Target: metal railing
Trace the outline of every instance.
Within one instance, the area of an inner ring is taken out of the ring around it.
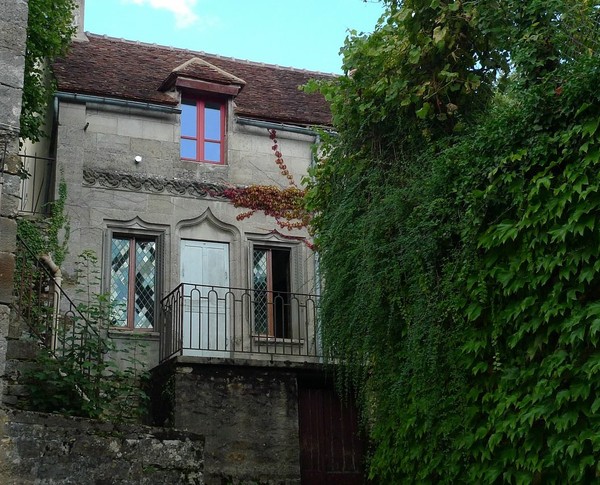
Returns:
[[[77,304],[64,292],[56,275],[56,268],[48,256],[39,256],[32,251],[21,238],[17,237],[16,271],[14,280],[15,296],[13,306],[18,316],[27,325],[28,333],[38,341],[39,345],[49,350],[55,358],[69,362],[84,373],[90,373],[88,362],[102,360],[108,351],[105,341],[101,337],[98,331],[82,313]]]
[[[21,158],[21,179],[20,194],[21,200],[19,209],[21,213],[32,214],[40,214],[45,212],[49,198],[50,180],[55,160],[56,159],[23,153],[19,155]]]
[[[159,325],[161,346],[160,351],[161,362],[178,355],[204,357],[272,359],[276,356],[291,360],[313,361],[322,357],[318,329],[318,296],[314,295],[182,283],[161,301]]]

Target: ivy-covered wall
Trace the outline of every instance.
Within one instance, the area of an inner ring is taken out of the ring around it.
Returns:
[[[370,475],[381,483],[592,483],[600,479],[600,292],[600,187],[597,180],[600,163],[600,44],[597,39],[599,2],[584,0],[478,0],[471,2],[436,0],[387,1],[387,12],[372,35],[351,35],[344,48],[346,75],[328,85],[317,86],[331,101],[337,137],[326,140],[309,197],[326,286],[323,297],[322,323],[325,348],[344,365],[339,384],[353,384],[359,391],[373,446]]]

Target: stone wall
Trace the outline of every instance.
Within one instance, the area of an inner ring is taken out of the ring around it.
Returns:
[[[300,484],[300,460],[298,423],[297,370],[290,366],[277,366],[263,367],[254,362],[239,362],[237,366],[227,362],[200,364],[183,358],[176,362],[165,364],[154,371],[155,382],[159,385],[152,403],[157,405],[162,397],[164,406],[154,412],[158,418],[179,428],[203,433],[206,439],[205,458],[205,480],[207,484],[235,483]]]
[[[141,426],[123,425],[37,413],[0,410],[0,483],[7,485],[45,484],[50,485],[135,485],[180,484],[199,485],[203,483],[203,437],[193,433]]]
[[[9,306],[12,301],[15,264],[16,225],[15,219],[19,200],[20,180],[17,173],[19,167],[18,146],[18,139],[23,83],[26,30],[28,14],[28,6],[26,1],[0,0],[0,73],[0,376],[4,373],[9,328],[10,310]],[[0,379],[0,399],[3,394],[3,381]]]

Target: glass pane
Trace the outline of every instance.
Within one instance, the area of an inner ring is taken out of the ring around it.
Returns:
[[[136,264],[135,287],[135,319],[134,324],[135,328],[153,328],[154,324],[155,302],[155,263],[156,245],[155,241],[136,241]]]
[[[204,124],[205,122],[204,137],[205,139],[216,140],[221,140],[221,106],[217,103],[205,103]]]
[[[264,335],[268,334],[268,305],[267,292],[268,288],[267,275],[267,250],[255,249],[253,255],[253,277],[254,299],[254,328],[256,333]]]
[[[195,140],[181,139],[181,158],[187,158],[196,160],[196,149],[197,143]]]
[[[221,160],[220,153],[221,147],[220,143],[206,142],[204,144],[204,161],[220,162]]]
[[[111,248],[111,275],[110,298],[112,306],[112,324],[116,326],[127,326],[127,307],[129,280],[129,239],[113,238]]]
[[[190,137],[197,138],[197,112],[196,103],[191,101],[183,100],[181,107],[182,111],[181,116],[181,135]]]

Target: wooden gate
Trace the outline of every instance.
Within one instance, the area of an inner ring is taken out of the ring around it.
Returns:
[[[299,385],[299,421],[301,480],[302,485],[332,484],[357,485],[364,483],[363,453],[364,449],[360,435],[356,410],[352,403],[343,403],[332,388],[303,386]]]

